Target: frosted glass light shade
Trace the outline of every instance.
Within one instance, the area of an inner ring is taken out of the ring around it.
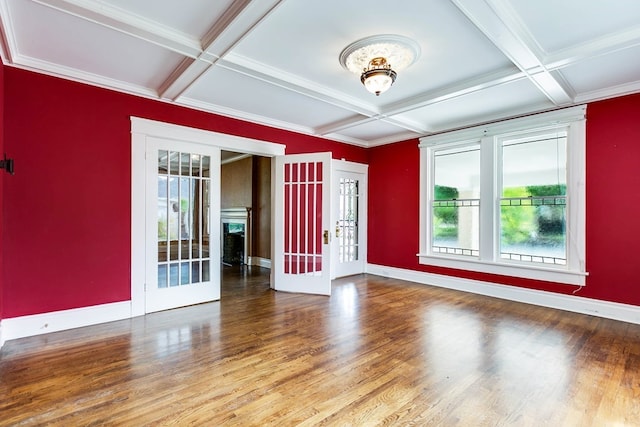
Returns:
[[[394,82],[397,74],[391,69],[382,69],[378,70],[374,69],[374,70],[365,71],[361,76],[361,80],[367,90],[372,93],[378,96],[388,90]]]

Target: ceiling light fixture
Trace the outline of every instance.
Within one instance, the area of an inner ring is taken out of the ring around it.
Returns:
[[[358,40],[345,48],[340,55],[340,64],[347,70],[360,75],[360,80],[368,91],[378,96],[390,88],[397,78],[397,71],[404,69],[416,61],[420,53],[420,48],[418,44],[407,37],[396,35],[377,35]]]

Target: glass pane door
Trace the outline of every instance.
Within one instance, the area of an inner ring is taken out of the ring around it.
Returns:
[[[209,195],[211,184],[210,168],[211,164],[210,156],[176,151],[158,150],[158,198],[157,202],[158,222],[158,248],[158,288],[184,286],[210,280],[210,231],[209,216],[210,212]]]
[[[280,156],[275,158],[274,191],[274,239],[272,287],[277,290],[329,295],[331,291],[329,254],[330,186],[331,153],[317,153],[300,155]]]
[[[219,237],[219,201],[220,183],[219,149],[190,143],[150,138],[147,144],[147,216],[146,235],[150,237],[147,242],[145,303],[147,312],[156,311],[219,299],[220,291],[219,264],[220,260]]]
[[[333,277],[341,277],[365,272],[366,252],[366,207],[367,169],[366,165],[338,160],[333,160],[332,165],[332,178],[333,182],[332,193],[333,206],[332,219],[334,237],[333,244],[332,271]]]
[[[342,263],[356,261],[359,259],[359,235],[358,231],[359,201],[359,179],[351,178],[339,177],[339,214],[336,223],[336,236],[338,239],[338,262]]]

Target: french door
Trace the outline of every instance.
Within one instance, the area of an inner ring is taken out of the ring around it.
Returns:
[[[145,234],[146,255],[145,266],[145,312],[151,312],[216,300],[220,298],[220,183],[220,148],[200,144],[150,137],[146,140],[146,180],[145,203],[146,207]]]
[[[332,243],[332,278],[364,273],[365,269],[367,243],[366,224],[367,214],[366,210],[367,184],[367,165],[337,160],[332,160],[332,221],[334,236]]]
[[[332,234],[330,227],[330,209],[331,193],[330,189],[331,161],[331,153],[315,153],[309,154],[279,156],[275,157],[273,174],[274,186],[273,208],[274,224],[274,234],[272,258],[272,288],[282,291],[331,295],[330,248],[330,241]]]

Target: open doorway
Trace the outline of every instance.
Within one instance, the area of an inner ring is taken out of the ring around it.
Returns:
[[[271,158],[226,150],[221,151],[221,247],[222,269],[241,271],[248,268],[271,268]]]

